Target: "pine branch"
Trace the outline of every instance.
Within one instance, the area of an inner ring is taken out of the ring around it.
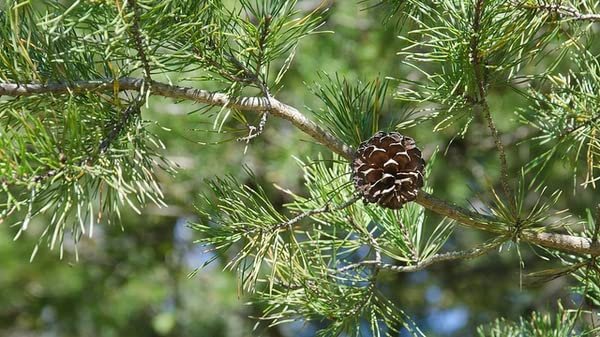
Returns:
[[[41,94],[63,94],[102,91],[111,91],[116,88],[121,91],[130,90],[139,91],[143,83],[143,79],[129,78],[122,78],[118,80],[108,79],[96,81],[82,81],[70,83],[26,84],[4,83],[0,85],[0,96],[29,96]],[[215,93],[204,90],[167,84],[162,82],[152,81],[153,95],[186,100],[217,106],[221,106],[248,111],[262,112],[268,110],[267,100],[263,97],[232,97],[223,93]],[[423,191],[419,191],[416,202],[430,211],[454,220],[467,227],[497,234],[508,235],[507,229],[494,225],[502,221],[496,218],[470,211],[458,206],[439,199]],[[313,138],[334,152],[350,160],[353,156],[353,150],[334,136],[310,120],[295,108],[272,98],[269,112],[273,115],[290,121],[293,125]],[[555,233],[547,233],[530,230],[525,230],[518,233],[520,241],[575,254],[589,254],[595,256],[600,256],[600,243],[594,242],[589,238]]]
[[[535,4],[530,4],[525,1],[511,1],[510,3],[516,7],[525,9],[546,11],[552,13],[556,13],[562,16],[570,18],[576,21],[600,22],[600,14],[592,13],[582,13],[575,8],[558,4],[547,3],[539,2]]]
[[[145,80],[150,84],[151,80],[151,68],[146,54],[144,41],[141,32],[141,17],[140,8],[136,0],[129,0],[129,5],[133,13],[133,19],[131,23],[131,27],[130,32],[134,41],[134,45],[143,67]]]
[[[472,34],[470,44],[471,58],[471,62],[474,69],[475,79],[478,91],[478,99],[475,101],[474,108],[481,107],[481,112],[486,120],[498,152],[501,169],[501,183],[506,198],[510,200],[512,193],[509,184],[508,168],[504,146],[500,138],[500,136],[490,111],[489,105],[487,102],[486,82],[483,72],[483,68],[479,46],[481,22],[485,4],[485,0],[476,0],[472,25]]]
[[[477,213],[439,199],[425,192],[420,191],[417,197],[416,202],[433,212],[454,220],[466,227],[477,229],[496,234],[510,234],[507,230],[494,224],[500,222],[497,218]],[[520,240],[526,242],[543,247],[555,249],[575,254],[589,254],[595,256],[600,256],[600,244],[593,241],[589,238],[563,234],[555,233],[540,232],[532,230],[523,230],[518,235]]]
[[[0,96],[30,96],[38,94],[62,94],[101,91],[112,91],[116,89],[123,91],[131,90],[136,91],[142,90],[143,79],[125,77],[117,80],[111,79],[106,79],[95,81],[80,81],[69,83],[27,84],[4,83],[0,85]],[[215,106],[220,106],[247,111],[263,112],[268,110],[269,102],[265,97],[232,97],[223,93],[215,93],[204,90],[167,84],[162,82],[152,81],[153,95],[188,100]],[[287,105],[271,97],[271,105],[270,114],[288,120],[298,128],[334,152],[350,159],[354,151],[335,137],[300,113],[296,108]]]

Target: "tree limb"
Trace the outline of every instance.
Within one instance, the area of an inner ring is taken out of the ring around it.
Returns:
[[[248,111],[263,112],[268,110],[271,114],[289,121],[295,126],[334,152],[349,160],[353,158],[353,149],[342,142],[333,135],[309,119],[293,107],[271,98],[270,111],[267,97],[231,97],[227,94],[210,92],[205,90],[172,85],[152,80],[153,95],[192,101],[215,106],[219,106]],[[67,83],[27,84],[0,83],[0,96],[31,96],[41,94],[67,94],[100,91],[112,91],[141,90],[144,80],[126,77],[117,80],[109,79],[94,81],[82,81]],[[417,197],[416,202],[430,211],[454,220],[466,227],[477,229],[497,234],[509,234],[509,230],[497,225],[501,221],[493,217],[471,211],[439,199],[421,190]],[[532,230],[525,230],[519,233],[519,240],[543,247],[555,249],[575,254],[589,254],[595,256],[600,256],[600,243],[588,238],[555,233],[540,232]]]
[[[95,81],[78,81],[69,83],[23,84],[6,83],[0,84],[0,96],[30,96],[38,94],[60,94],[116,90],[122,91],[131,90],[139,91],[142,87],[144,81],[141,79],[125,77],[117,80],[111,79],[106,79]],[[263,97],[232,97],[223,93],[215,93],[204,90],[167,84],[161,82],[151,81],[152,90],[151,94],[160,96],[193,101],[215,106],[220,106],[247,111],[267,111],[269,106],[268,99]],[[273,115],[287,120],[307,134],[336,153],[346,158],[352,158],[353,150],[324,129],[307,118],[295,108],[287,105],[271,97],[270,102],[271,108],[269,112]]]
[[[497,234],[508,234],[509,230],[496,225],[500,220],[490,216],[471,211],[439,199],[421,190],[417,196],[416,202],[433,212],[447,217],[456,221],[463,226]],[[519,233],[519,240],[543,247],[555,249],[565,252],[576,254],[589,254],[595,256],[600,256],[600,244],[588,238],[556,233],[541,232],[533,230],[524,230]]]

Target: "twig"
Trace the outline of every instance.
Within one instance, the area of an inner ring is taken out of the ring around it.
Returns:
[[[507,147],[517,144],[532,137],[538,131],[527,126],[521,126],[516,129],[512,132],[501,135],[500,139],[502,143]],[[477,145],[481,151],[488,151],[496,149],[495,139],[489,137],[482,139],[476,139]]]
[[[140,9],[137,3],[137,0],[128,0],[128,2],[132,8],[133,14],[133,19],[131,23],[131,30],[130,30],[134,43],[136,51],[141,61],[144,72],[144,77],[146,81],[147,85],[151,85],[151,68],[145,51],[144,42],[143,38],[141,34],[141,16]]]
[[[568,17],[576,21],[581,21],[600,22],[600,14],[592,13],[583,13],[579,12],[576,8],[566,6],[558,4],[551,4],[540,2],[536,4],[530,4],[524,1],[513,1],[515,0],[509,2],[520,8],[534,10],[542,10],[559,14],[560,15]]]
[[[250,235],[258,232],[265,233],[273,233],[281,229],[288,227],[290,228],[305,218],[320,214],[341,210],[347,208],[353,204],[362,197],[358,195],[356,195],[341,204],[333,206],[329,201],[323,206],[317,209],[310,210],[303,212],[292,218],[286,221],[279,223],[274,224],[266,228],[253,228],[243,231],[243,235]]]
[[[476,0],[472,25],[472,33],[470,42],[471,62],[474,68],[475,78],[478,90],[478,98],[475,102],[474,107],[475,111],[477,107],[481,107],[481,112],[486,120],[498,152],[501,169],[501,182],[504,194],[507,199],[511,200],[512,193],[509,184],[508,168],[504,146],[500,138],[500,136],[493,119],[490,110],[486,97],[486,86],[479,46],[481,20],[483,13],[485,4],[485,0]],[[511,208],[513,204],[511,201]]]
[[[398,266],[390,264],[385,264],[380,267],[383,269],[399,272],[412,272],[421,270],[433,264],[455,260],[466,260],[475,258],[484,255],[498,247],[506,241],[508,237],[502,236],[495,239],[491,242],[476,247],[465,251],[459,251],[437,254],[420,262],[415,265],[409,266]]]
[[[152,80],[151,75],[151,70],[145,50],[144,43],[141,33],[140,24],[141,18],[140,9],[136,0],[128,0],[127,4],[130,6],[133,13],[133,18],[130,31],[135,47],[137,53],[141,61],[144,73],[144,82],[134,102],[130,104],[122,111],[118,120],[112,122],[106,137],[101,142],[99,148],[100,155],[105,153],[113,142],[121,133],[129,123],[133,115],[140,114],[145,95],[150,89]]]
[[[447,261],[472,259],[483,255],[495,249],[508,240],[506,236],[501,236],[490,242],[465,251],[458,251],[439,254],[434,255],[414,265],[409,265],[401,266],[385,263],[375,260],[363,261],[340,268],[337,272],[343,272],[363,266],[368,265],[374,265],[379,269],[397,272],[414,272],[424,269],[433,264]]]
[[[382,263],[382,257],[381,248],[372,233],[357,224],[352,217],[349,217],[348,220],[352,226],[357,232],[361,232],[366,234],[369,244],[374,251],[375,257],[374,262]],[[379,269],[378,268],[373,272],[372,279],[374,280],[378,273]]]
[[[108,135],[100,142],[99,151],[102,154],[106,152],[112,143],[121,133],[125,127],[130,121],[132,116],[140,113],[140,104],[137,102],[130,104],[121,112],[120,117],[117,121],[113,122],[113,125],[109,127]]]
[[[247,143],[259,136],[264,132],[264,130],[268,117],[268,111],[266,111],[261,114],[261,117],[257,128],[251,125],[248,125],[249,131],[248,136],[237,138],[237,141],[241,142],[245,142]]]
[[[36,182],[36,183],[53,177],[57,175],[60,171],[61,170],[52,169],[40,174],[36,175],[32,177],[31,181]]]
[[[413,241],[412,241],[408,231],[408,228],[403,223],[399,223],[400,230],[404,240],[405,240],[407,247],[410,251],[411,257],[411,259],[416,260],[420,259],[418,250],[415,246]]]
[[[246,73],[252,73],[253,77],[253,81],[260,89],[267,101],[267,106],[268,110],[264,111],[261,116],[258,127],[249,126],[249,134],[245,137],[238,138],[237,141],[244,141],[248,143],[253,139],[261,135],[263,132],[268,118],[269,112],[272,108],[271,103],[271,95],[266,82],[266,78],[262,79],[259,77],[260,69],[262,69],[264,58],[264,51],[266,47],[266,40],[269,34],[269,27],[272,19],[270,15],[263,18],[263,23],[261,33],[258,43],[258,53],[256,73],[253,73],[235,57],[232,57],[238,67],[239,68]]]
[[[339,205],[332,206],[329,202],[324,206],[320,208],[306,211],[292,218],[287,221],[273,225],[266,231],[273,232],[279,229],[290,227],[294,225],[304,219],[308,217],[316,215],[344,209],[350,206],[360,199],[361,197],[360,195],[356,195],[351,198],[343,203]]]
[[[69,83],[25,84],[6,83],[0,84],[0,96],[4,95],[13,97],[46,94],[74,94],[83,92],[106,91],[112,91],[116,87],[121,91],[132,90],[139,91],[143,83],[143,79],[129,78],[122,78],[117,80],[107,79],[96,81],[81,81]],[[266,110],[266,103],[264,97],[232,97],[223,93],[214,93],[207,91],[193,88],[176,86],[152,80],[153,95],[186,100],[216,106],[227,106],[246,111],[262,112]],[[477,213],[439,199],[423,191],[419,191],[416,202],[430,211],[454,220],[466,227],[477,229],[498,234],[507,234],[506,229],[493,225],[501,221],[493,217]],[[349,160],[353,157],[354,150],[342,142],[327,131],[310,120],[295,108],[287,105],[273,98],[270,113],[275,116],[288,120],[297,128],[309,135],[332,151]],[[543,247],[550,248],[579,255],[588,254],[595,256],[600,256],[600,244],[588,238],[555,233],[547,233],[528,230],[523,230],[520,235],[520,240]]]
[[[566,128],[562,133],[558,135],[559,139],[564,137],[581,129],[592,125],[600,121],[600,113],[597,113],[596,115],[590,118],[584,122],[578,125]]]

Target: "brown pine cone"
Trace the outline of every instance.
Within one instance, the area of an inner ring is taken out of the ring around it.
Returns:
[[[421,151],[417,148],[413,139],[396,132],[387,133],[383,132],[378,132],[368,140],[361,143],[356,151],[351,165],[352,169],[352,176],[356,189],[363,195],[365,202],[376,203],[385,208],[399,209],[407,202],[415,200],[419,189],[423,186],[423,175],[425,163],[421,156]]]

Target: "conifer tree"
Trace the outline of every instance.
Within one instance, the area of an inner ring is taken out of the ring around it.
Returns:
[[[554,266],[523,276],[541,282],[568,274],[576,281],[572,291],[584,298],[576,309],[560,308],[556,314],[535,313],[515,323],[500,318],[476,330],[479,336],[594,336],[600,298],[599,241],[600,209],[589,200],[587,217],[579,219],[555,208],[562,198],[576,198],[581,191],[595,190],[600,176],[600,69],[594,37],[600,17],[596,1],[486,0],[391,0],[363,2],[366,10],[385,7],[382,25],[396,25],[406,48],[399,50],[398,63],[416,70],[416,78],[398,78],[374,71],[372,80],[362,82],[344,78],[342,74],[321,74],[319,82],[306,85],[323,103],[318,107],[292,107],[278,98],[286,74],[294,65],[294,56],[302,51],[301,39],[318,39],[326,18],[328,0],[302,12],[296,0],[235,1],[215,0],[110,0],[47,2],[5,0],[0,10],[0,221],[16,219],[17,239],[37,217],[48,217],[31,259],[45,246],[62,251],[65,237],[93,236],[94,226],[118,223],[124,207],[141,213],[148,202],[167,207],[155,174],[160,171],[175,174],[175,167],[163,155],[163,144],[143,115],[155,98],[199,104],[197,112],[211,115],[214,130],[250,147],[276,119],[283,119],[321,145],[321,155],[297,161],[303,169],[306,192],[284,190],[292,201],[281,207],[273,202],[248,167],[245,184],[232,176],[210,177],[209,190],[198,205],[199,219],[193,226],[202,244],[228,259],[226,268],[236,271],[243,291],[264,309],[260,318],[274,325],[297,320],[324,322],[320,335],[398,335],[402,330],[416,336],[425,335],[399,304],[390,300],[380,282],[382,274],[418,272],[436,264],[459,263],[488,254],[532,249]],[[463,200],[442,200],[435,195],[436,186],[427,179],[446,158],[443,152],[425,152],[419,133],[439,134],[455,129],[454,141],[467,138],[474,125],[484,125],[497,155],[497,172],[490,167],[488,190],[472,193],[481,203],[472,206]],[[446,246],[456,226],[488,233],[490,238],[467,250],[453,251]],[[526,103],[513,112],[496,110],[487,93],[498,88],[517,91]],[[514,130],[500,130],[499,120],[516,117],[530,132],[524,140]],[[572,175],[572,190],[562,193],[551,185],[556,174]],[[525,163],[510,156],[523,140],[533,149]],[[385,108],[391,99],[406,109],[403,115]],[[542,58],[553,60],[541,68],[536,66]]]

